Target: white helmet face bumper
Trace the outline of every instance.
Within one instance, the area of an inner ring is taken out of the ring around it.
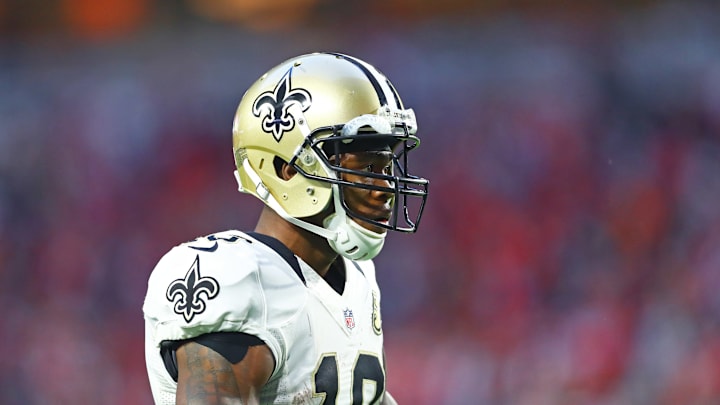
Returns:
[[[337,234],[336,240],[329,239],[330,246],[338,253],[347,258],[354,260],[369,260],[374,258],[381,250],[384,244],[387,232],[377,233],[364,228],[342,212],[330,214],[324,221],[325,228]]]

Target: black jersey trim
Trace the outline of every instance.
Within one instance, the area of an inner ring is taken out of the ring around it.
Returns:
[[[324,278],[328,285],[340,295],[344,293],[345,286],[347,277],[347,273],[345,265],[345,261],[339,256],[336,260],[330,267]]]
[[[183,344],[187,342],[183,340],[184,341],[162,341],[160,344],[160,354],[164,364],[165,368],[172,379],[176,382],[178,381],[178,369],[177,365],[176,350]]]
[[[271,248],[285,260],[291,267],[303,283],[305,285],[307,285],[305,278],[303,275],[297,258],[290,249],[277,239],[270,236],[254,232],[248,232],[247,234],[257,240]]]
[[[203,334],[190,339],[174,341],[163,341],[160,345],[160,352],[165,368],[176,383],[178,379],[178,370],[176,353],[178,348],[189,342],[195,342],[211,349],[222,356],[231,363],[235,364],[241,361],[247,353],[249,347],[266,344],[262,340],[255,336],[240,332],[214,332]]]
[[[264,345],[265,343],[256,336],[240,332],[216,332],[201,335],[193,339],[195,342],[212,349],[227,359],[230,363],[235,364],[241,361],[245,356],[250,346]]]

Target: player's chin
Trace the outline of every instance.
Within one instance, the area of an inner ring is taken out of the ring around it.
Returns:
[[[381,226],[365,221],[358,220],[354,221],[362,227],[372,232],[379,234],[385,234],[387,231],[387,229]],[[388,225],[389,221],[385,219],[377,219],[376,222],[386,225]]]

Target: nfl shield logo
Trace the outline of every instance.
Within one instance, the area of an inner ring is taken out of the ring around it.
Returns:
[[[353,314],[352,310],[346,309],[343,311],[345,320],[346,326],[348,329],[352,329],[355,327],[355,323]]]

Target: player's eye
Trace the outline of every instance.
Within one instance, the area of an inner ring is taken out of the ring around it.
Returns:
[[[392,162],[389,163],[383,166],[381,171],[376,170],[379,166],[380,165],[370,164],[369,164],[365,166],[360,170],[367,172],[376,173],[381,173],[387,175],[391,175],[393,172],[393,166]]]

